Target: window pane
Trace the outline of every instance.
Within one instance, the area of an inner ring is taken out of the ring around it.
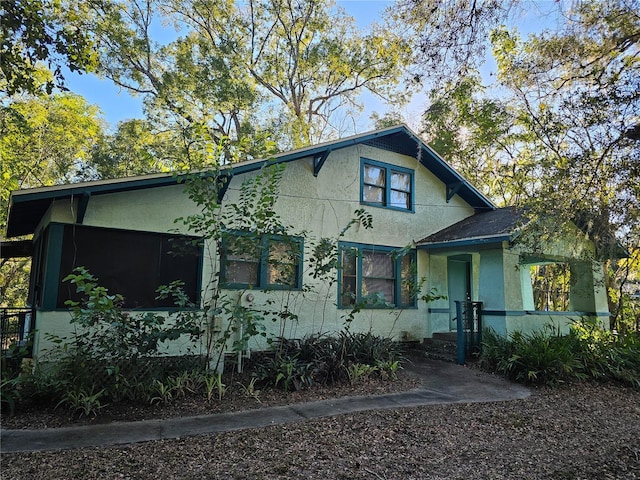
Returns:
[[[223,260],[225,265],[223,282],[233,284],[245,284],[258,285],[259,258],[258,249],[256,246],[256,240],[250,237],[238,236],[226,239],[223,252]]]
[[[391,188],[397,190],[406,192],[410,192],[411,182],[409,173],[392,172],[391,177]]]
[[[416,282],[416,267],[414,254],[407,254],[401,258],[401,274],[402,278],[401,283],[401,306],[415,306],[415,299],[417,294],[416,289],[417,289]]]
[[[364,165],[364,183],[370,185],[375,185],[384,188],[386,183],[386,174],[384,168],[368,165]]]
[[[385,192],[384,188],[374,187],[365,184],[363,191],[363,201],[367,202],[374,203],[384,204],[384,192]]]
[[[364,251],[362,259],[362,298],[366,300],[368,304],[374,304],[381,302],[395,303],[394,292],[395,277],[394,272],[394,263],[392,258],[388,253],[376,252],[368,252]]]
[[[284,285],[293,286],[297,283],[296,280],[297,265],[298,265],[296,249],[297,245],[274,241],[270,243],[267,272],[267,285]]]
[[[410,198],[410,194],[408,193],[398,191],[394,190],[391,190],[390,195],[390,206],[397,207],[395,208],[411,209]]]
[[[363,277],[394,278],[393,263],[391,256],[386,253],[364,252],[363,255]]]
[[[258,263],[256,262],[237,260],[228,259],[226,263],[224,282],[229,283],[238,284],[257,285],[258,273]]]
[[[351,306],[355,304],[356,298],[356,283],[357,261],[357,251],[353,250],[343,250],[341,256],[341,281],[340,302],[340,306]]]
[[[367,303],[375,303],[379,301],[382,301],[393,304],[395,303],[394,294],[394,279],[389,279],[363,278],[362,291],[363,300],[368,298]]]
[[[355,304],[356,300],[356,276],[352,277],[343,277],[342,280],[341,303],[341,306],[351,306]]]

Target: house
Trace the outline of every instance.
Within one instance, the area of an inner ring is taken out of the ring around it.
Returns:
[[[196,241],[198,236],[175,219],[198,212],[179,176],[158,174],[15,191],[11,197],[7,231],[7,238],[31,235],[32,269],[29,302],[36,314],[31,327],[36,329],[34,353],[37,357],[49,348],[48,334],[64,335],[70,328],[70,315],[64,301],[74,296],[71,286],[61,280],[78,264],[86,267],[112,292],[124,295],[127,309],[149,311],[170,311],[171,301],[156,299],[156,288],[175,279],[183,280],[185,292],[194,303],[202,303],[201,293],[209,281],[219,281],[223,291],[241,305],[260,306],[268,304],[295,313],[295,318],[265,324],[270,334],[298,338],[310,333],[339,331],[349,321],[351,330],[364,330],[406,341],[422,341],[435,333],[456,331],[456,301],[480,301],[483,324],[503,334],[516,330],[531,331],[551,322],[565,329],[570,321],[586,314],[608,324],[608,306],[602,280],[603,270],[595,257],[576,257],[576,242],[560,242],[530,251],[517,242],[523,218],[514,208],[497,208],[406,126],[400,125],[275,155],[269,162],[285,167],[275,207],[284,224],[293,225],[295,243],[284,246],[275,234],[262,239],[268,246],[259,253]],[[257,176],[267,161],[249,161],[223,167],[224,189],[219,193],[222,206],[237,202],[244,181]],[[539,301],[546,295],[532,278],[533,266],[566,265],[564,302],[560,307]],[[321,282],[309,272],[313,244],[324,237],[338,241],[338,264],[329,281]],[[273,264],[293,247],[295,255],[288,273],[281,276]],[[360,208],[371,221],[371,229],[359,222],[346,229]],[[580,250],[595,248],[587,238],[577,235]],[[418,299],[429,291],[439,297],[428,303]],[[170,255],[177,243],[186,246],[181,256]],[[418,294],[407,289],[407,284],[420,286]],[[350,317],[356,304],[362,309]]]

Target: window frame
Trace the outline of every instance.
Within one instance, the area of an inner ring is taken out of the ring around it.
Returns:
[[[410,303],[403,303],[403,287],[406,283],[406,277],[402,275],[403,259],[410,255],[411,263],[417,265],[417,249],[411,249],[400,255],[406,249],[395,247],[381,246],[348,242],[338,242],[338,261],[337,304],[339,309],[350,309],[359,304],[364,309],[417,309],[417,295],[412,298]],[[366,253],[385,253],[392,257],[394,277],[393,293],[394,297],[394,303],[390,305],[384,304],[371,304],[363,303],[362,289],[363,285],[363,259]],[[343,262],[343,254],[348,250],[355,251],[355,273],[348,276],[355,279],[355,297],[352,303],[345,303],[343,288],[344,281],[343,276],[344,267]],[[417,284],[417,267],[411,274],[411,281]]]
[[[220,284],[222,289],[249,289],[272,290],[302,290],[303,259],[304,245],[302,237],[271,234],[263,234],[256,238],[256,247],[258,251],[257,272],[256,274],[257,280],[256,284],[237,282],[230,282],[226,281],[227,269],[226,253],[225,252],[228,239],[243,236],[249,237],[253,235],[251,232],[236,230],[232,230],[225,232],[223,236],[220,252]],[[298,255],[294,273],[295,277],[292,285],[277,283],[269,283],[269,257],[270,247],[273,242],[277,242],[285,244],[289,244],[297,246]]]
[[[415,213],[415,170],[366,158],[361,158],[360,167],[360,203],[364,205],[388,209],[405,212]],[[404,193],[409,193],[410,208],[407,208],[391,205],[391,195],[392,191],[401,191],[392,187],[392,179],[393,173],[407,174],[410,180],[409,191]],[[365,183],[365,170],[367,166],[383,169],[384,173],[385,183],[383,187]],[[382,204],[379,202],[373,202],[365,200],[365,190],[368,185],[384,189],[384,198]]]

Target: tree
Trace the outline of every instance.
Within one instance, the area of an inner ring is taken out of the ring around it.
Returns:
[[[548,213],[550,208],[575,220],[576,212],[584,212],[590,218],[585,223],[591,234],[612,248],[618,241],[637,242],[638,220],[637,206],[639,202],[640,144],[626,135],[640,114],[640,63],[639,58],[640,26],[639,3],[634,0],[614,2],[582,2],[562,32],[531,35],[526,42],[520,42],[514,34],[504,30],[497,30],[492,35],[499,67],[499,81],[512,94],[508,101],[514,109],[520,128],[529,133],[530,150],[538,167],[536,198],[542,199],[544,210]]]
[[[323,138],[339,129],[334,124],[338,109],[359,109],[358,96],[367,90],[388,100],[399,99],[394,87],[401,76],[401,66],[410,58],[405,44],[387,32],[375,32],[365,35],[356,31],[353,19],[334,7],[332,1],[302,0],[253,0],[238,4],[230,0],[221,2],[208,0],[169,0],[154,3],[150,0],[132,0],[126,3],[109,3],[97,16],[93,28],[105,47],[101,60],[101,71],[119,85],[145,96],[145,103],[150,120],[160,128],[172,128],[183,136],[191,154],[207,145],[218,145],[223,138],[228,142],[229,156],[251,157],[264,152],[270,138],[275,139],[281,149],[304,145]],[[164,18],[184,27],[186,35],[163,47],[152,39],[153,12],[163,11]]]
[[[388,30],[399,32],[410,43],[414,56],[414,65],[407,80],[416,83],[425,83],[433,85],[436,90],[445,82],[456,82],[475,70],[484,62],[488,42],[489,32],[508,19],[515,10],[518,0],[452,0],[444,2],[436,0],[396,0],[393,6],[387,8]]]
[[[174,137],[168,132],[164,135],[154,132],[148,121],[138,119],[121,122],[114,134],[101,136],[92,147],[90,154],[83,166],[80,175],[84,180],[114,178],[118,178],[163,171],[171,171],[177,161],[178,154],[173,144]]]
[[[82,28],[81,19],[86,16],[87,7],[84,3],[72,1],[32,0],[12,0],[3,3],[0,13],[0,83],[2,91],[10,95],[23,92],[33,94],[41,92],[43,88],[50,94],[55,86],[65,90],[62,69],[65,65],[71,71],[92,71],[97,61],[92,37]],[[46,62],[51,72],[43,72],[42,62]]]
[[[12,190],[21,188],[47,186],[73,180],[81,164],[89,158],[90,150],[102,133],[102,125],[96,107],[87,104],[83,98],[73,94],[56,94],[48,97],[17,99],[0,108],[0,231],[5,232],[9,198]],[[0,292],[3,305],[17,306],[23,304],[28,283],[28,268],[30,261],[23,259],[2,259],[0,266]]]
[[[102,133],[102,124],[98,116],[97,107],[90,105],[80,96],[66,93],[42,98],[31,98],[15,100],[0,109],[0,153],[2,177],[0,187],[2,205],[0,221],[4,227],[8,199],[11,191],[21,188],[47,186],[71,181],[77,173],[81,162],[87,160],[92,147]]]
[[[284,0],[250,0],[242,17],[242,36],[250,40],[241,60],[257,83],[270,95],[270,100],[280,105],[280,112],[293,147],[299,147],[321,139],[331,127],[335,112],[341,108],[359,108],[357,96],[366,90],[388,101],[402,101],[394,89],[409,58],[407,46],[389,31],[375,30],[363,36],[356,31],[352,19],[339,9],[335,10],[332,1]]]
[[[523,131],[516,132],[515,120],[508,105],[499,98],[492,98],[488,96],[487,88],[482,86],[478,72],[462,79],[445,83],[442,89],[432,90],[430,97],[430,104],[423,116],[423,134],[432,147],[487,196],[499,205],[508,205],[520,203],[531,194],[534,188],[530,180],[535,169],[527,150],[527,140]]]

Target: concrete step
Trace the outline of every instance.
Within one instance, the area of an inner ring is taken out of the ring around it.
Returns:
[[[457,332],[436,332],[432,334],[432,340],[435,340],[451,342],[456,343],[457,341]]]
[[[457,360],[457,351],[456,332],[443,332],[441,333],[434,333],[432,338],[425,339],[422,346],[424,350],[424,355],[429,358],[451,362],[455,363]]]

